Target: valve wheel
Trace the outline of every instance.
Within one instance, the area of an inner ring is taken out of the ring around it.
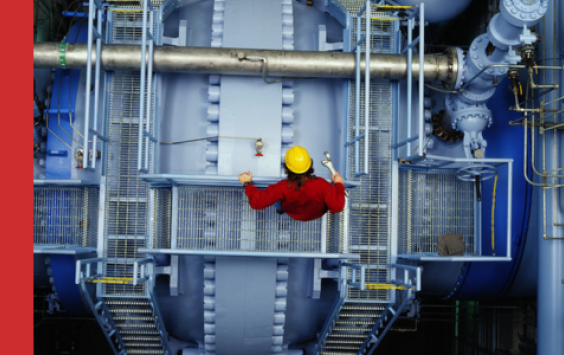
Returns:
[[[476,164],[460,168],[456,173],[456,175],[459,180],[466,181],[475,181],[475,177],[479,176],[481,181],[485,181],[490,179],[497,175],[497,168],[493,166],[485,164]]]

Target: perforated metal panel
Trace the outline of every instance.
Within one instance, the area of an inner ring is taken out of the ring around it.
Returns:
[[[172,188],[155,188],[152,192],[154,196],[153,219],[153,248],[159,249],[164,248],[171,248],[171,220]]]
[[[398,252],[402,254],[423,254],[436,255],[437,251],[438,236],[446,233],[463,234],[465,245],[466,253],[473,254],[475,250],[474,209],[475,199],[473,183],[459,180],[453,171],[443,170],[435,170],[423,171],[407,169],[401,169],[399,175],[398,244]]]
[[[49,245],[66,246],[95,247],[97,242],[97,227],[99,188],[43,187],[35,187],[34,192],[34,245]]]

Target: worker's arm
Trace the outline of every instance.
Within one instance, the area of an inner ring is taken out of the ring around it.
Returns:
[[[245,192],[249,200],[250,208],[257,209],[263,209],[270,206],[275,204],[279,200],[283,199],[283,191],[281,182],[269,186],[264,190],[258,190],[256,186],[251,185],[252,174],[249,170],[249,172],[240,174],[238,177],[240,182],[242,183],[245,188]]]
[[[337,171],[337,173],[331,177],[332,178],[334,185],[326,184],[328,185],[324,200],[325,203],[328,207],[331,213],[339,213],[344,209],[345,205],[345,193],[344,180]]]

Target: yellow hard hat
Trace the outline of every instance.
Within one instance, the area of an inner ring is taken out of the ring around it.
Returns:
[[[285,163],[288,169],[292,172],[298,174],[302,174],[308,171],[312,165],[312,161],[306,149],[300,146],[294,146],[288,150],[285,156]]]

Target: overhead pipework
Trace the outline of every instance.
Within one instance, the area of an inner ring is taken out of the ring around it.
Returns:
[[[154,72],[179,72],[250,76],[296,77],[355,78],[355,53],[271,50],[228,48],[154,46],[153,67]],[[65,52],[61,55],[61,43],[34,43],[34,68],[61,68],[61,56],[64,56],[65,69],[84,69],[87,65],[87,44],[66,44]],[[141,47],[134,45],[103,45],[101,53],[101,65],[103,70],[137,71],[141,69]],[[424,58],[424,77],[426,81],[456,82],[458,75],[458,59],[451,50],[444,53],[426,54]],[[372,79],[404,79],[407,75],[407,59],[406,55],[374,53],[370,59],[370,74]],[[414,55],[412,69],[413,78],[418,78],[419,68],[418,55]],[[364,54],[361,56],[361,72],[364,73],[365,63]],[[98,60],[93,52],[92,65]],[[264,60],[248,60],[248,58],[260,58]]]

